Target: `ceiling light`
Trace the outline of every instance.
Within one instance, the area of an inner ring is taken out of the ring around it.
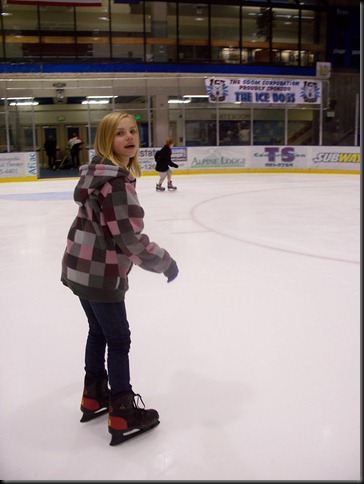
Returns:
[[[9,105],[12,106],[22,106],[39,105],[39,102],[35,101],[23,101],[19,102],[10,102]]]
[[[107,99],[100,99],[96,100],[96,99],[93,100],[89,99],[91,100],[86,100],[82,101],[82,104],[108,104],[109,102],[109,100]]]
[[[21,106],[38,105],[39,103],[38,101],[34,101],[34,98],[30,97],[11,97],[7,98],[1,98],[1,100],[5,100],[12,101],[8,103],[11,106]]]
[[[168,100],[168,103],[171,104],[186,104],[191,102],[191,100],[189,99],[172,99]]]
[[[187,98],[209,98],[209,95],[185,95],[182,97]]]

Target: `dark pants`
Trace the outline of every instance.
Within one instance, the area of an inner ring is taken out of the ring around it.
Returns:
[[[115,303],[106,303],[87,300],[80,298],[80,301],[88,319],[89,329],[86,345],[85,356],[85,372],[92,377],[105,374],[105,351],[107,345],[107,368],[111,393],[115,394],[133,389],[130,383],[129,354],[131,341],[130,336],[129,324],[127,320],[126,310],[124,301]]]
[[[48,165],[50,169],[52,169],[56,162],[56,152],[49,152],[47,153],[48,159]]]
[[[72,148],[70,154],[71,152],[71,158],[73,166],[74,167],[79,167],[80,165],[80,155],[79,148]]]

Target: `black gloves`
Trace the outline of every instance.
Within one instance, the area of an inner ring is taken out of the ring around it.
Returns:
[[[172,166],[175,168],[176,168],[180,167],[176,164],[172,162]]]
[[[174,280],[177,276],[179,272],[179,270],[175,261],[172,259],[171,263],[169,267],[164,273],[164,274],[167,278],[167,281],[168,283]]]

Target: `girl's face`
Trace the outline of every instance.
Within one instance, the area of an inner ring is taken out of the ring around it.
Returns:
[[[116,128],[114,136],[113,145],[113,151],[118,160],[125,166],[128,164],[130,158],[134,157],[139,147],[139,136],[137,127],[133,118],[125,117],[119,123]]]

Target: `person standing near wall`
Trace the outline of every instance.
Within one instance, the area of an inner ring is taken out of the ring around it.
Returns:
[[[79,137],[76,132],[73,132],[71,137],[68,142],[68,146],[70,150],[72,164],[74,169],[75,168],[79,168],[80,164],[80,149],[83,142]]]
[[[48,168],[51,169],[56,170],[56,160],[57,144],[55,139],[53,135],[49,135],[46,140],[44,144],[44,148],[46,152],[48,159]]]
[[[178,165],[173,162],[171,158],[172,152],[172,148],[174,145],[174,140],[169,137],[166,141],[165,145],[160,150],[156,152],[155,156],[156,166],[156,171],[159,172],[159,181],[156,185],[156,191],[164,191],[165,189],[162,185],[165,179],[167,178],[168,182],[167,186],[168,190],[175,190],[178,188],[172,185],[172,172],[169,167],[171,166],[178,169]]]

